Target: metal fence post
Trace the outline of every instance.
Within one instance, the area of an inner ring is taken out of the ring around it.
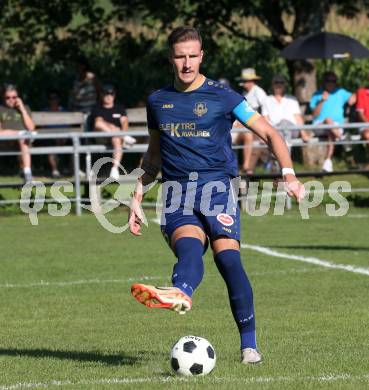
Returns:
[[[79,176],[80,169],[79,152],[80,142],[79,138],[77,135],[73,135],[72,139],[73,143],[73,147],[74,169],[75,190],[76,204],[76,214],[77,216],[81,216],[81,196],[80,175]]]

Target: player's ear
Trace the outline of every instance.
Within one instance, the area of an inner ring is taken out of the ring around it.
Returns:
[[[204,54],[204,52],[202,49],[200,52],[200,63],[202,63]]]

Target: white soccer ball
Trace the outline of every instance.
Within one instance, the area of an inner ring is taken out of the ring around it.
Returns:
[[[205,339],[201,337],[189,335],[181,338],[174,345],[171,352],[171,366],[176,374],[188,376],[199,375],[206,375],[210,373],[215,366],[216,360],[216,355],[213,346]]]

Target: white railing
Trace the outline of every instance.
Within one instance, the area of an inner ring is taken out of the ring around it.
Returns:
[[[79,175],[80,169],[80,156],[85,154],[86,162],[86,177],[89,178],[91,169],[91,155],[112,152],[112,150],[103,145],[85,145],[81,144],[81,140],[101,138],[122,137],[129,135],[135,137],[139,137],[148,136],[147,128],[138,126],[135,130],[114,132],[86,132],[76,131],[60,132],[61,128],[57,133],[23,132],[22,134],[9,136],[0,136],[0,142],[10,141],[14,141],[22,139],[32,140],[44,140],[67,139],[71,140],[71,146],[64,146],[30,147],[30,153],[34,155],[53,154],[73,154],[75,197],[70,199],[76,203],[76,214],[81,216],[81,203],[83,200],[81,196],[81,180]],[[337,125],[304,125],[302,126],[293,126],[278,128],[281,133],[286,134],[291,131],[304,129],[306,130],[315,131],[323,129],[326,130],[337,127]],[[313,145],[319,145],[331,144],[340,145],[354,145],[368,143],[368,141],[357,139],[351,139],[332,142],[320,141],[317,139],[313,139]],[[124,149],[124,153],[142,153],[146,152],[148,144],[136,144],[128,149]],[[351,123],[338,126],[346,129],[369,128],[369,123]],[[288,141],[290,145],[299,147],[311,144],[304,142],[300,139],[293,139]],[[20,155],[20,151],[0,151],[0,156]],[[255,141],[252,147],[261,148],[266,148],[265,144]],[[235,128],[231,130],[236,133],[241,133],[245,132],[245,128]],[[0,203],[16,203],[20,200],[2,201]],[[234,149],[243,148],[243,145],[234,145]]]

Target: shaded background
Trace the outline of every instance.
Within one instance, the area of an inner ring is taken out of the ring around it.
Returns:
[[[221,0],[205,0],[198,2],[193,0],[161,1],[159,8],[157,2],[146,0],[48,0],[8,0],[0,3],[1,18],[0,23],[0,81],[15,82],[29,105],[35,110],[43,108],[46,104],[47,89],[54,88],[60,90],[63,105],[67,105],[67,98],[75,76],[73,61],[82,54],[90,60],[93,69],[101,81],[111,81],[117,86],[119,95],[128,107],[143,105],[146,97],[150,92],[171,81],[171,75],[166,58],[165,40],[168,33],[173,27],[184,23],[193,25],[201,29],[206,53],[203,71],[211,78],[227,77],[237,89],[235,80],[243,67],[255,67],[262,76],[261,85],[268,90],[272,75],[278,72],[287,75],[291,82],[291,92],[295,93],[301,102],[306,101],[317,87],[316,80],[324,69],[332,67],[340,77],[344,75],[344,86],[351,90],[366,83],[369,66],[369,60],[345,60],[332,62],[314,61],[285,61],[280,56],[280,50],[300,36],[324,30],[339,32],[351,35],[365,45],[369,45],[368,17],[369,1],[319,1],[255,0],[251,1]]]

